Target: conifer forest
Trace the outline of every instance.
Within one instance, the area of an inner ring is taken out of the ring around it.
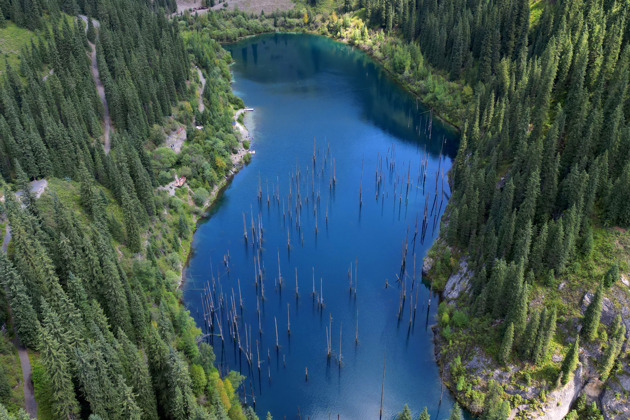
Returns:
[[[309,419],[396,419],[401,420],[630,419],[630,0],[0,0],[0,420]]]

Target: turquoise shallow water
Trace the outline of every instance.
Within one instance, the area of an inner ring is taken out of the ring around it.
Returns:
[[[251,164],[238,173],[195,233],[184,289],[184,300],[214,348],[221,371],[238,370],[247,378],[239,391],[242,396],[262,416],[269,410],[275,418],[334,419],[378,419],[384,363],[383,418],[392,418],[407,402],[416,415],[426,405],[433,419],[446,418],[454,400],[446,389],[440,405],[441,388],[438,368],[434,359],[431,326],[435,319],[437,300],[420,274],[423,257],[436,236],[440,218],[450,193],[445,177],[457,147],[457,136],[430,116],[430,112],[386,75],[385,71],[362,52],[321,36],[276,34],[252,38],[226,46],[234,58],[234,90],[253,111],[245,116],[255,154]],[[203,288],[212,290],[212,329],[203,314],[209,310],[210,298]],[[401,270],[406,237],[407,245],[405,270]],[[400,320],[398,316],[403,288],[405,292]],[[247,226],[248,240],[244,238],[243,218]],[[331,340],[331,357],[326,353]],[[349,273],[352,264],[352,292]],[[299,292],[296,297],[296,272]]]

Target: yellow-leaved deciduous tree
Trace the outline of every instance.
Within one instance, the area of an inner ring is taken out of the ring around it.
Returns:
[[[226,392],[226,387],[224,383],[221,379],[217,377],[216,380],[216,388],[220,396],[221,400],[222,403],[227,413],[231,407],[231,404],[230,399]]]
[[[182,121],[186,124],[191,124],[193,121],[194,114],[192,106],[189,101],[185,101],[181,103],[180,104],[180,116]]]
[[[226,166],[227,166],[225,161],[219,156],[216,156],[215,159],[215,166],[219,172],[220,174],[224,173]]]
[[[308,24],[309,19],[307,11],[305,11],[303,17],[303,21],[305,25]]]

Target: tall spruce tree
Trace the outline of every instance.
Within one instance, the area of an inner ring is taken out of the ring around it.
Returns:
[[[77,418],[79,406],[75,396],[72,380],[70,363],[61,345],[46,329],[42,328],[40,331],[40,349],[42,363],[45,369],[51,388],[51,398],[54,415],[58,418],[62,418],[66,419]]]
[[[514,339],[514,325],[511,321],[504,334],[500,350],[499,357],[500,362],[505,365],[508,361],[511,353]]]
[[[615,263],[611,265],[611,266],[607,271],[604,276],[604,278],[603,282],[605,287],[609,288],[618,280],[620,276],[619,271],[619,267],[618,263]]]
[[[593,341],[597,336],[597,332],[600,322],[602,308],[603,294],[603,282],[600,283],[592,301],[591,301],[586,310],[582,322],[582,327],[581,334],[584,339],[589,342]]]
[[[4,253],[0,252],[0,282],[7,292],[11,309],[13,320],[13,324],[22,343],[27,347],[33,349],[38,349],[40,326],[37,314],[32,305],[30,297],[22,279]]]
[[[568,383],[571,377],[577,366],[578,361],[579,357],[579,336],[577,336],[573,344],[570,346],[568,351],[564,358],[561,366],[560,373],[562,375],[561,382],[564,386]]]

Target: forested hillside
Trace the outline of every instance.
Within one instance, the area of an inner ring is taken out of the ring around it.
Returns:
[[[435,256],[448,267],[451,252],[465,262],[470,276],[469,296],[461,297],[457,307],[473,319],[470,328],[450,324],[453,309],[442,307],[440,321],[446,354],[463,356],[467,334],[473,332],[481,347],[496,355],[499,363],[525,365],[521,374],[534,377],[538,392],[511,392],[512,407],[530,411],[540,406],[545,393],[572,380],[581,346],[583,370],[596,370],[582,382],[608,380],[618,358],[625,358],[628,321],[628,286],[619,282],[620,272],[628,272],[627,251],[603,255],[602,249],[614,234],[601,228],[607,226],[629,227],[630,161],[630,104],[628,94],[630,52],[627,2],[607,1],[546,2],[540,16],[531,15],[528,0],[511,2],[441,1],[391,3],[366,1],[366,19],[389,30],[395,24],[403,37],[418,44],[425,60],[453,80],[462,80],[474,87],[474,112],[465,119],[459,150],[450,177],[454,192],[448,207],[442,235],[450,250],[439,244]],[[452,380],[469,406],[483,406],[478,377],[458,361],[450,365]],[[578,310],[585,292],[588,305],[583,317]],[[552,363],[550,355],[565,355],[562,363]],[[608,300],[607,316],[602,317],[602,299]],[[482,337],[489,333],[496,338],[489,341]],[[608,327],[600,326],[600,319],[605,319]]]
[[[628,395],[618,378],[629,378],[627,337],[630,330],[630,235],[624,230],[630,227],[630,29],[627,2],[614,0],[531,1],[432,0],[313,2],[291,11],[260,17],[229,11],[168,20],[176,2],[133,0],[0,0],[0,29],[19,34],[20,54],[12,53],[0,69],[0,173],[5,184],[2,210],[12,231],[7,253],[0,253],[3,316],[8,328],[0,354],[16,366],[9,340],[13,333],[30,351],[40,419],[73,418],[255,418],[252,409],[243,410],[234,391],[241,383],[238,374],[218,375],[211,347],[196,342],[200,332],[179,302],[178,287],[197,215],[232,168],[233,152],[241,146],[231,127],[234,110],[244,105],[230,91],[229,58],[216,42],[263,31],[300,30],[321,33],[358,45],[383,62],[392,75],[461,130],[460,147],[449,178],[453,191],[428,271],[433,287],[461,290],[440,306],[438,350],[446,381],[464,406],[488,419],[505,419],[510,411],[522,416],[564,408],[566,400],[554,399],[554,390],[588,385],[593,391],[573,404],[572,418],[619,418],[627,413]],[[114,129],[109,146],[103,134],[105,112],[90,64],[94,50]],[[14,369],[0,376],[0,401],[16,414],[21,389],[6,391]],[[39,199],[29,192],[29,180],[48,178],[48,189]],[[198,74],[194,62],[207,81],[198,107]],[[175,176],[187,178],[186,188],[168,188]],[[185,129],[186,143],[175,138]]]
[[[215,41],[190,34],[185,39],[167,16],[176,2],[39,0],[1,0],[0,5],[0,30],[17,27],[31,37],[14,64],[8,63],[0,76],[0,172],[4,191],[0,215],[3,238],[10,239],[6,252],[0,252],[3,320],[6,325],[2,361],[9,360],[10,373],[17,362],[8,340],[14,335],[30,352],[38,418],[45,419],[246,419],[257,418],[251,409],[243,410],[236,392],[242,379],[237,373],[220,374],[214,366],[213,349],[199,338],[201,332],[180,302],[181,270],[188,254],[195,221],[233,166],[232,152],[240,145],[231,125],[234,109],[243,105],[230,91],[229,58]],[[17,417],[22,386],[7,390],[8,375],[0,374],[0,402]],[[110,146],[103,135],[106,104],[114,125]],[[31,192],[30,180],[46,178],[46,192]],[[176,190],[165,185],[184,175],[188,183]],[[198,74],[204,73],[209,82],[199,96]],[[95,80],[104,84],[106,102],[99,100]],[[182,131],[187,141],[176,146],[169,140]],[[96,52],[97,69],[90,69],[92,51]],[[2,407],[0,418],[9,418]]]

